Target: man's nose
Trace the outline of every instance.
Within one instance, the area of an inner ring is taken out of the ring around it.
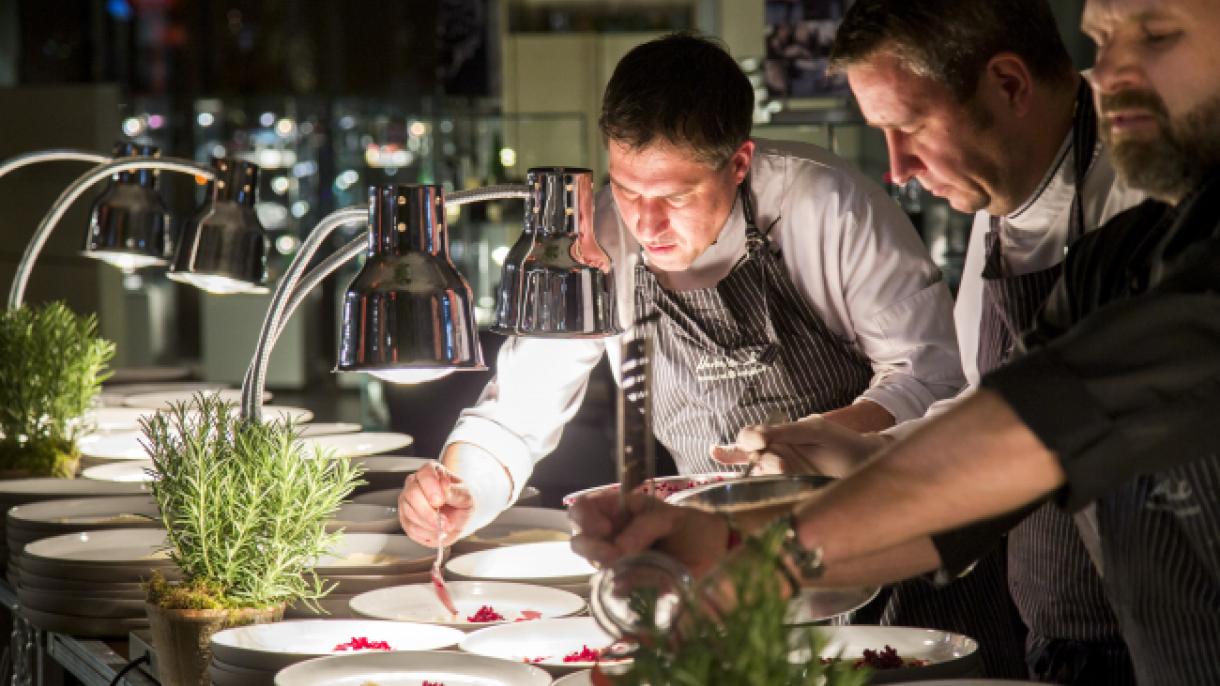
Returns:
[[[654,237],[664,232],[668,225],[667,214],[663,206],[663,201],[659,199],[641,199],[639,205],[639,211],[637,223],[637,231],[642,239]]]
[[[906,135],[898,131],[887,131],[885,133],[890,165],[891,182],[902,185],[908,182],[917,174],[927,169],[918,156],[911,151],[909,139]]]

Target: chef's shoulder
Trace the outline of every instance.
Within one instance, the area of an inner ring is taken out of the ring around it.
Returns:
[[[757,180],[754,189],[760,208],[777,208],[785,221],[796,220],[800,223],[820,220],[839,227],[872,223],[881,220],[886,223],[907,221],[905,216],[879,184],[866,177],[850,162],[819,146],[802,142],[755,139],[756,150],[752,173]],[[845,218],[855,221],[843,222]]]

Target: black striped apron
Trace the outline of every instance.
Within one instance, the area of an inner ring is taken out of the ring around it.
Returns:
[[[742,426],[767,422],[778,409],[790,420],[850,405],[868,386],[873,373],[867,359],[831,332],[796,288],[765,234],[756,227],[752,202],[743,183],[741,198],[746,221],[747,253],[728,275],[713,288],[673,292],[661,286],[653,274],[641,265],[636,270],[636,307],[639,320],[656,313],[652,363],[654,432],[674,457],[680,472],[687,474],[726,469],[709,457],[711,444],[732,442]],[[892,625],[926,627],[963,633],[980,641],[988,676],[1025,676],[1019,626],[1008,599],[1002,560],[984,560],[969,576],[940,589],[918,579],[891,586],[872,612],[863,611],[860,617]],[[1000,652],[998,646],[1015,646],[1010,652]]]
[[[1043,504],[1008,534],[1008,583],[1012,598],[1029,632],[1026,639],[1026,657],[1031,676],[1043,682],[1063,684],[1102,684],[1123,686],[1135,684],[1133,667],[1115,615],[1105,595],[1099,575],[1072,517],[1051,503]],[[982,276],[984,287],[977,362],[980,376],[1008,361],[1020,334],[1029,328],[1062,274],[1062,264],[1020,275],[1010,275],[1003,257],[1000,238],[1000,219],[993,216],[986,239],[987,254]],[[1093,151],[1095,144],[1095,116],[1087,86],[1082,84],[1077,103],[1073,140],[1075,194],[1072,202],[1066,245],[1084,234],[1082,186],[1094,156],[1080,151]]]

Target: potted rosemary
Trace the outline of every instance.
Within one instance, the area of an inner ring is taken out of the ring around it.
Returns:
[[[34,308],[24,307],[5,311],[0,316],[0,432],[0,478],[49,477],[73,478],[81,456],[75,441],[84,428],[81,419],[100,389],[101,382],[108,376],[107,365],[114,353],[114,344],[99,337],[95,316],[78,316],[60,301]]]
[[[673,611],[660,608],[655,587],[644,586],[631,591],[632,615],[637,618],[637,644],[629,663],[609,663],[594,672],[593,684],[604,686],[861,686],[869,683],[869,669],[857,669],[851,660],[820,660],[824,642],[813,627],[791,625],[786,582],[780,572],[780,550],[786,527],[786,520],[745,541],[748,554],[730,556],[686,593],[674,628],[659,629],[656,619]]]
[[[153,465],[152,489],[167,531],[171,557],[184,574],[179,584],[155,577],[148,586],[147,606],[163,684],[174,686],[208,684],[209,637],[220,628],[280,620],[286,604],[301,600],[310,605],[330,591],[310,569],[312,562],[334,546],[341,534],[325,532],[325,522],[358,483],[359,473],[350,461],[329,459],[321,454],[305,455],[297,440],[300,432],[289,422],[256,423],[239,418],[234,405],[214,395],[200,395],[142,422]]]

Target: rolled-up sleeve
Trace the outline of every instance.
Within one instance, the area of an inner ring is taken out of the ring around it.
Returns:
[[[1062,505],[1073,512],[1139,474],[1156,472],[1220,452],[1220,434],[1214,426],[1220,414],[1220,297],[1213,283],[1210,291],[1199,293],[1166,292],[1163,288],[1138,297],[1108,305],[1043,346],[984,377],[982,385],[999,393],[1040,440],[1057,455],[1067,479],[1058,496]]]

